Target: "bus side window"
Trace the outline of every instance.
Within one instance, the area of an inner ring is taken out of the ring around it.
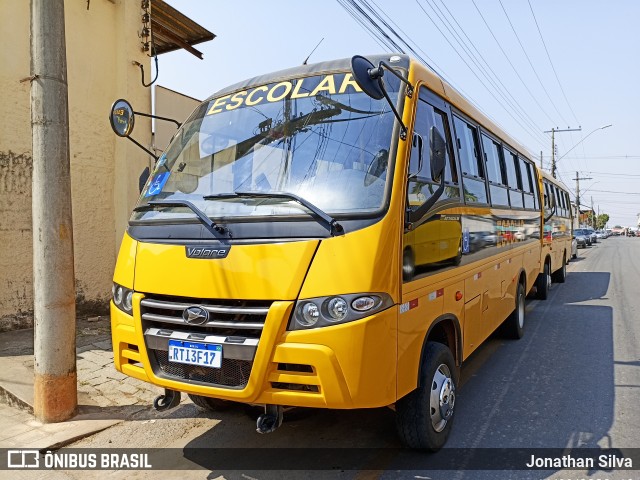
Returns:
[[[458,149],[460,160],[464,198],[467,203],[480,203],[487,204],[488,200],[485,179],[484,166],[482,162],[477,130],[475,126],[471,125],[454,115],[453,120],[455,131],[456,141],[455,143]]]
[[[524,207],[530,209],[537,208],[537,204],[535,194],[534,184],[532,178],[531,169],[531,165],[527,162],[521,157],[519,157],[520,167],[520,173],[524,194]]]
[[[504,167],[504,160],[502,157],[502,150],[501,145],[483,133],[482,135],[482,142],[490,187],[491,205],[509,206],[509,199],[507,187],[506,173]]]
[[[503,157],[505,165],[507,177],[507,181],[509,188],[509,195],[510,203],[513,208],[523,208],[522,184],[519,173],[518,159],[516,154],[515,154],[503,146]]]
[[[424,203],[436,190],[438,185],[431,177],[431,169],[429,155],[429,131],[434,126],[443,136],[447,142],[445,174],[446,187],[440,200],[459,197],[458,177],[453,154],[451,149],[452,143],[446,115],[447,114],[420,98],[418,104],[415,121],[414,132],[422,137],[423,141],[413,142],[409,165],[408,194],[408,201],[411,209],[415,209]],[[423,149],[423,160],[421,166],[419,160],[419,150],[421,145]]]

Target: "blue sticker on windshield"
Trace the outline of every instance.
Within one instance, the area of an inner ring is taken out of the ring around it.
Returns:
[[[144,197],[147,197],[159,194],[162,190],[168,179],[171,172],[165,172],[157,174],[150,183],[147,191]]]
[[[163,153],[159,158],[156,164],[156,169],[158,169],[164,165],[166,161],[166,153]]]

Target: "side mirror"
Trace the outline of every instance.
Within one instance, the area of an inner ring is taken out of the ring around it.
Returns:
[[[382,68],[376,68],[367,58],[357,55],[352,58],[351,64],[352,68],[352,72],[354,79],[363,92],[374,99],[379,100],[385,96],[381,82],[383,72]],[[377,72],[374,76],[369,72]]]
[[[407,139],[407,128],[393,102],[386,91],[382,78],[383,78],[385,68],[392,74],[407,85],[407,96],[412,97],[414,88],[408,80],[388,64],[381,60],[376,68],[373,63],[364,57],[357,55],[351,58],[351,66],[353,78],[365,94],[376,100],[385,98],[401,126],[400,137],[403,141]]]
[[[134,127],[135,114],[129,102],[123,99],[120,99],[115,101],[111,108],[110,119],[111,126],[116,135],[123,137],[129,137]]]
[[[429,137],[430,149],[431,177],[435,182],[439,182],[441,178],[444,174],[446,158],[446,141],[436,127],[432,126],[430,130],[430,139]]]

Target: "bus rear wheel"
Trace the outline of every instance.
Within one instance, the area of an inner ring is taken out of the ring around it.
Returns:
[[[564,253],[562,267],[553,274],[553,281],[556,283],[564,283],[566,279],[567,274],[566,269],[567,262],[566,259],[566,252]]]
[[[515,300],[515,309],[505,321],[504,326],[504,332],[508,338],[517,339],[522,338],[524,334],[525,314],[525,289],[522,283],[518,283]]]
[[[539,275],[536,282],[537,298],[542,300],[546,300],[549,292],[549,288],[551,281],[550,263],[546,260],[543,271]]]
[[[426,346],[424,362],[421,374],[420,386],[396,403],[396,426],[401,441],[406,447],[419,450],[436,451],[443,447],[449,435],[453,421],[457,381],[457,371],[452,353],[446,345],[435,342],[428,342]]]

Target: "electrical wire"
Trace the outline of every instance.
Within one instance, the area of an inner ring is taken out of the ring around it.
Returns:
[[[429,19],[440,33],[446,41],[480,83],[494,99],[505,111],[517,123],[525,130],[528,130],[501,102],[492,91],[479,76],[455,47],[444,32],[440,28],[437,23],[421,5],[417,0],[416,1],[419,7]],[[543,143],[538,140],[538,142]]]
[[[544,129],[537,125],[520,104],[513,96],[502,82],[499,77],[484,58],[466,34],[458,22],[452,17],[458,27],[481,58],[487,68],[483,65],[467,43],[457,31],[446,15],[438,5],[430,0],[425,0],[441,22],[443,23],[456,41],[463,49],[466,54],[472,61],[494,88],[520,118],[531,128],[530,132],[544,142],[548,141],[542,133]],[[451,16],[451,13],[443,2],[443,4]],[[489,72],[493,75],[492,77]]]
[[[510,18],[502,2],[502,0],[498,0],[516,38],[526,58],[541,86],[547,97],[554,108],[558,114],[565,124],[569,124],[557,108],[550,96],[540,77],[524,47]]]
[[[542,106],[523,79],[511,60],[503,48],[500,42],[495,35],[481,11],[474,0],[470,0],[478,12],[485,25],[501,51],[503,55],[506,59],[514,72],[522,84],[541,111],[550,121],[553,124],[557,124]]]
[[[577,118],[566,95],[565,91],[560,80],[554,65],[551,59],[550,54],[538,23],[534,12],[530,0],[527,0],[535,23],[542,42],[548,59],[553,71],[561,91],[569,109],[577,124],[580,125],[580,123]]]

